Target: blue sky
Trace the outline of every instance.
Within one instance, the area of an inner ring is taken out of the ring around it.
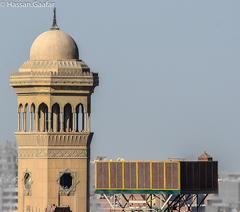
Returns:
[[[126,159],[157,159],[161,160],[174,157],[194,159],[205,150],[220,162],[221,171],[240,171],[240,105],[240,1],[227,0],[203,0],[199,1],[191,0],[120,0],[86,0],[57,1],[57,15],[60,28],[71,35],[77,42],[81,58],[89,65],[92,70],[99,73],[100,79],[100,85],[96,90],[92,99],[92,129],[95,133],[92,145],[92,158],[102,155],[112,158],[122,157]],[[16,98],[14,90],[9,87],[9,75],[28,59],[31,44],[36,36],[50,27],[52,20],[52,8],[14,8],[0,7],[0,131],[0,141],[13,140],[17,123],[16,104]]]

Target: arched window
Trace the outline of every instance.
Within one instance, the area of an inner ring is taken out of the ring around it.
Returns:
[[[72,130],[72,106],[70,104],[66,104],[64,108],[64,131],[67,132],[71,132]]]
[[[46,104],[45,103],[41,103],[43,104],[40,104],[38,112],[39,122],[39,130],[42,132],[46,132],[48,129],[48,108]]]
[[[84,112],[84,109],[82,104],[78,104],[80,105],[77,105],[76,110],[76,131],[78,132],[82,132],[80,131],[84,130],[84,114],[83,116]]]
[[[52,126],[53,132],[59,132],[60,130],[60,108],[59,104],[55,103],[52,107],[52,124],[51,122]]]
[[[21,103],[18,107],[18,131],[22,131],[23,129],[23,106]]]

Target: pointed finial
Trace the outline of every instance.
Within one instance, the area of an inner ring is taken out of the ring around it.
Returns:
[[[51,29],[54,30],[58,30],[59,28],[57,24],[56,13],[56,7],[54,7],[53,13],[54,13],[53,17],[53,21]]]

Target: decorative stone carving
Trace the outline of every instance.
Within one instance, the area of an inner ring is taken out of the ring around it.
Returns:
[[[87,150],[71,149],[73,150],[49,150],[48,153],[48,158],[86,158],[87,156]]]
[[[23,181],[24,189],[24,195],[27,196],[31,196],[32,192],[31,193],[31,188],[33,183],[32,178],[32,176],[31,171],[30,173],[27,169],[24,173]]]
[[[93,133],[90,133],[87,132],[83,133],[71,133],[67,134],[55,133],[48,134],[44,133],[30,133],[32,134],[24,133],[16,133],[17,138],[19,147],[20,146],[87,146],[91,140]]]
[[[77,173],[72,171],[68,169],[65,170],[60,172],[58,177],[59,191],[59,195],[64,196],[70,196],[74,195],[77,186],[80,182],[78,178]],[[61,179],[65,177],[66,179]]]
[[[53,158],[51,159],[58,158],[87,158],[87,150],[85,149],[19,149],[18,152],[18,157],[19,159],[30,158]]]

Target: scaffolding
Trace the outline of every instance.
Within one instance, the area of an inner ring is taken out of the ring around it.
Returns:
[[[180,194],[176,195],[172,194],[168,195],[164,194],[148,194],[150,195],[142,194],[102,194],[99,198],[106,203],[101,205],[101,211],[107,211],[112,212],[116,211],[137,212],[157,212],[180,211],[200,211],[205,205],[205,200],[208,194]]]

